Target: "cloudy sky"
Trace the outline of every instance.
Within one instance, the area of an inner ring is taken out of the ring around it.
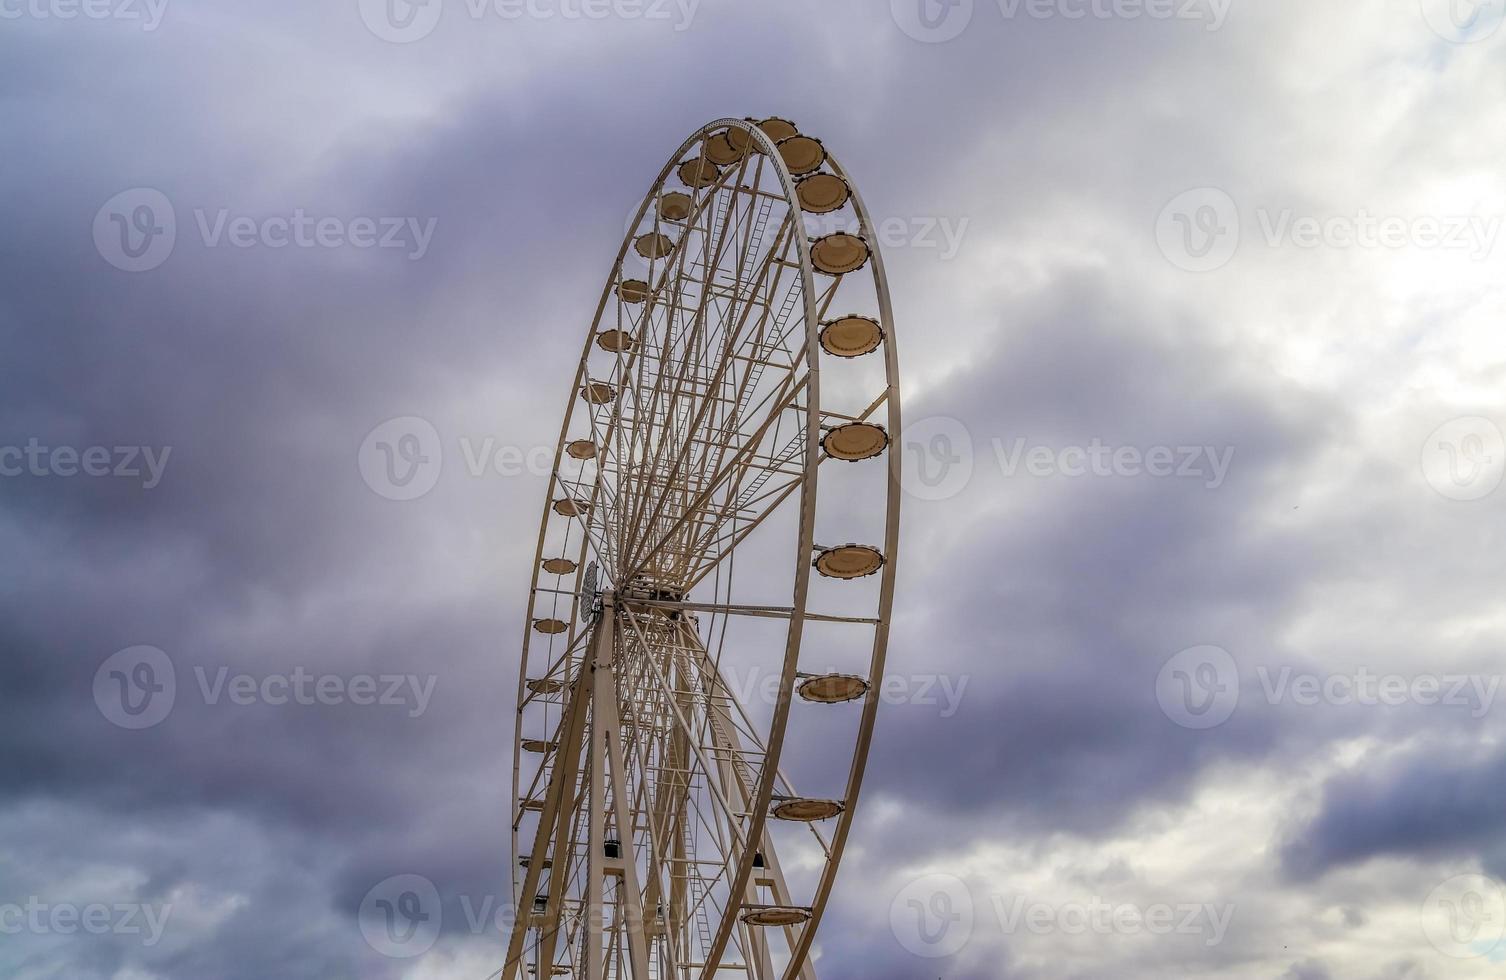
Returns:
[[[1506,744],[1502,740],[1506,315],[1506,35],[1503,0],[893,0],[637,0],[501,2],[0,0],[0,975],[28,980],[484,980],[504,943],[483,910],[507,898],[512,695],[544,475],[527,461],[553,445],[574,362],[631,209],[680,140],[718,116],[786,116],[827,142],[860,184],[884,236],[904,382],[907,487],[890,671],[948,684],[883,707],[861,814],[817,951],[824,978],[1471,978],[1506,970]],[[424,418],[446,447],[445,468],[418,500],[379,494],[362,445],[392,417]],[[443,927],[423,956],[391,957],[360,926],[371,890],[404,874],[434,883]],[[240,678],[333,678],[344,699],[240,697]],[[463,450],[510,453],[515,465],[469,467]]]

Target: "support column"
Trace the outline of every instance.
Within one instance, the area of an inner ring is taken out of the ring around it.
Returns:
[[[614,802],[614,816],[622,854],[623,875],[619,890],[633,980],[648,980],[648,922],[645,916],[636,863],[634,813],[628,793],[619,708],[615,660],[596,669],[595,710],[600,722],[598,737],[607,762]],[[610,600],[605,600],[603,616],[611,612]]]
[[[604,772],[606,763],[605,734],[606,713],[599,702],[592,705],[590,732],[588,787],[588,848],[585,923],[586,933],[585,980],[606,980],[603,952],[604,901],[604,860],[605,781]],[[594,628],[589,663],[593,688],[599,689],[603,677],[609,678],[613,656],[615,613],[611,595],[604,595],[602,616]]]
[[[560,882],[568,880],[572,849],[569,837],[569,818],[576,801],[575,788],[583,746],[587,712],[593,687],[582,676],[572,686],[565,715],[560,727],[561,736],[544,808],[541,812],[523,888],[518,897],[520,903],[501,980],[515,980],[524,971],[525,941],[528,930],[535,921],[534,905],[545,864],[550,861],[550,888],[545,910],[537,924],[538,934],[534,952],[536,962],[543,970],[552,967],[563,898]]]

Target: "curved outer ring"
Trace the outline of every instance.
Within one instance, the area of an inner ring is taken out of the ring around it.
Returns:
[[[899,522],[901,498],[899,438],[902,431],[901,397],[892,304],[880,248],[872,229],[871,216],[855,184],[829,149],[826,162],[848,186],[851,204],[858,217],[860,235],[869,243],[871,268],[878,305],[878,318],[882,331],[887,383],[885,403],[890,441],[884,549],[884,563],[869,675],[869,690],[865,699],[846,792],[842,798],[846,805],[834,831],[830,850],[812,902],[812,915],[801,931],[783,980],[794,980],[801,970],[822,919],[844,851],[860,795],[880,698],[899,553]],[[810,342],[813,352],[820,343]]]
[[[814,540],[815,503],[820,455],[819,344],[814,340],[819,327],[814,280],[807,235],[796,234],[805,311],[807,368],[806,463],[801,488],[801,514],[793,599],[779,697],[771,724],[762,777],[747,833],[748,841],[763,841],[797,674]],[[560,472],[575,407],[575,393],[587,378],[587,365],[601,320],[613,295],[623,261],[646,214],[685,153],[715,131],[734,127],[748,132],[775,171],[796,223],[803,214],[792,177],[773,143],[753,121],[727,117],[709,123],[687,138],[661,169],[625,235],[585,339],[562,422],[538,536],[526,614],[517,692],[513,762],[514,806],[521,791],[522,726],[531,640],[544,552],[556,492],[561,492]],[[894,586],[898,540],[899,498],[897,472],[891,469],[887,491],[885,561],[867,694],[841,814],[812,904],[812,917],[801,930],[784,977],[790,980],[800,973],[829,896],[855,811],[871,741],[879,697]],[[859,194],[835,157],[828,152],[826,161],[848,185],[861,233],[870,245],[870,262],[878,298],[880,326],[884,328],[889,432],[900,432],[898,373],[890,296],[870,218]],[[753,869],[756,846],[745,851],[729,890],[729,906],[719,924],[707,962],[718,963],[725,949]],[[582,532],[564,648],[575,642],[579,631],[578,600],[590,539]],[[514,870],[511,876],[514,904],[517,899],[518,830],[522,812],[515,809],[510,820]],[[715,971],[707,966],[701,977],[710,980]]]

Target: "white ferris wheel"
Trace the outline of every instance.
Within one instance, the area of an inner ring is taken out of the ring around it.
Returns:
[[[785,119],[722,119],[702,127],[670,158],[636,213],[601,298],[571,387],[535,556],[518,690],[512,826],[516,918],[501,976],[713,980],[720,975],[815,980],[813,945],[854,820],[878,706],[896,572],[900,494],[891,440],[901,429],[897,357],[888,288],[869,215],[849,176],[820,142]]]

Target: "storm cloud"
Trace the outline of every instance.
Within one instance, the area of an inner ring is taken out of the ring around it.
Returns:
[[[444,0],[423,37],[391,37],[363,3],[113,3],[70,18],[59,0],[0,5],[0,668],[0,928],[0,974],[33,980],[481,979],[500,966],[508,889],[513,699],[536,522],[547,484],[528,454],[553,447],[574,361],[633,208],[680,140],[719,116],[789,116],[837,152],[884,227],[906,401],[905,466],[926,466],[924,434],[948,432],[965,472],[940,493],[908,481],[889,672],[944,677],[953,699],[904,698],[883,708],[860,815],[817,951],[820,974],[836,978],[1487,977],[1500,951],[1455,945],[1440,917],[1461,875],[1487,890],[1503,874],[1501,706],[1443,698],[1453,681],[1500,680],[1502,495],[1506,286],[1495,236],[1506,213],[1506,117],[1499,3],[1462,25],[1442,0],[1391,0],[1365,9],[1306,3],[728,2],[616,5],[607,17],[497,15],[497,7]],[[432,423],[446,454],[434,488],[415,501],[383,498],[362,478],[359,447],[385,420],[414,416]],[[443,909],[432,950],[394,958],[360,928],[363,901],[400,874],[432,881]],[[111,716],[95,695],[117,651],[146,647],[175,690],[167,716]],[[53,911],[97,905],[163,914],[161,931],[61,927]],[[168,203],[174,232],[138,254],[105,205],[133,221],[143,197]],[[963,937],[917,920],[941,893],[970,923]],[[482,445],[520,465],[475,465]]]

